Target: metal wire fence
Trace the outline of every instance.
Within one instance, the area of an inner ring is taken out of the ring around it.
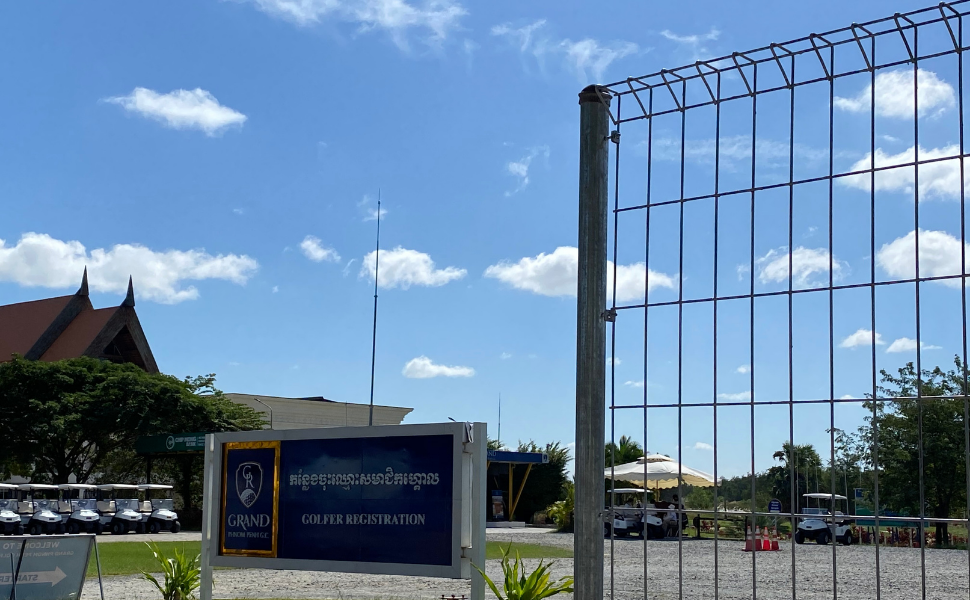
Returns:
[[[597,87],[611,118],[612,232],[609,271],[609,431],[615,448],[606,471],[616,473],[624,435],[648,450],[669,453],[681,476],[673,489],[656,489],[639,515],[677,514],[676,523],[700,521],[696,539],[624,540],[608,525],[610,597],[661,598],[969,597],[970,555],[966,549],[967,499],[970,495],[970,405],[967,393],[967,328],[963,22],[970,4],[954,2]],[[822,519],[833,537],[855,518],[844,544],[801,544],[784,538],[777,553],[741,552],[743,542],[725,538],[727,526],[782,522],[794,538],[810,518]],[[690,464],[713,475],[713,493],[703,496],[682,477]],[[805,493],[827,493],[819,512],[805,509]],[[642,461],[644,474],[626,478],[650,489],[649,461]],[[946,354],[957,361],[955,370],[932,372]],[[656,504],[675,490],[680,500],[661,511]],[[908,547],[900,548],[898,529],[909,530]],[[771,496],[781,500],[784,510],[768,512]],[[817,447],[819,458],[812,464],[807,443]],[[929,542],[934,529],[945,537]],[[908,479],[897,475],[908,464]]]

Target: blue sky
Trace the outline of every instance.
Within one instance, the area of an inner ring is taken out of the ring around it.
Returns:
[[[379,189],[384,204],[376,402],[415,407],[408,421],[483,420],[495,432],[498,394],[503,394],[503,440],[574,441],[575,266],[579,91],[586,83],[610,81],[918,8],[918,2],[722,3],[623,3],[603,8],[587,2],[470,3],[453,0],[197,0],[159,3],[16,3],[0,7],[0,46],[6,94],[0,97],[0,303],[17,302],[74,291],[87,264],[96,306],[120,303],[129,273],[134,276],[139,312],[160,368],[177,376],[214,372],[225,391],[368,401],[374,218]],[[862,396],[870,384],[868,291],[837,293],[835,396]],[[836,185],[835,276],[841,282],[866,281],[869,273],[868,190],[859,182]],[[797,298],[795,397],[828,397],[827,296]],[[953,167],[921,172],[921,228],[932,232],[934,267],[940,275],[959,263],[959,203],[954,201]],[[906,276],[906,235],[913,230],[912,182],[903,174],[878,181],[877,250],[886,246],[877,278]],[[808,185],[797,192],[795,222],[796,286],[827,280],[827,190]],[[927,113],[920,116],[920,155],[956,145],[955,61],[924,64]],[[759,305],[755,395],[787,397],[786,306],[780,298]],[[925,362],[945,365],[959,349],[959,287],[924,283],[922,332]],[[915,335],[913,288],[879,292],[877,366],[893,368],[915,357]],[[749,390],[747,305],[720,305],[718,393],[741,399]],[[867,78],[851,78],[836,87],[837,171],[868,158]],[[758,204],[756,290],[783,289],[787,282],[787,199]],[[751,277],[747,198],[725,199],[720,265],[721,294],[747,292]],[[685,310],[684,401],[713,396],[710,307]],[[712,204],[698,201],[686,209],[684,297],[702,297],[712,275]],[[651,312],[650,402],[676,401],[676,312]],[[796,178],[827,170],[827,95],[800,97]],[[787,177],[787,96],[765,100],[759,111],[759,178]],[[677,210],[656,210],[650,267],[658,273],[651,299],[677,298]],[[643,399],[642,317],[629,313],[619,330],[616,374],[618,402]],[[722,409],[720,474],[742,474],[750,468],[749,409]],[[880,160],[902,162],[913,145],[912,120],[889,97],[877,111]],[[743,186],[751,170],[743,109],[722,130],[722,186]],[[712,180],[711,112],[687,133],[688,194],[708,193]],[[656,120],[656,193],[676,193],[680,119]],[[684,463],[711,471],[712,413],[706,408],[684,410]],[[646,163],[644,126],[624,128],[623,204],[640,204]],[[788,407],[758,409],[757,469],[764,469],[788,432]],[[677,455],[676,411],[651,412],[649,450]],[[622,228],[619,264],[634,288],[643,242],[642,219]],[[827,444],[828,407],[798,407],[796,440]],[[642,410],[622,413],[616,432],[642,437]],[[835,424],[853,430],[860,422],[859,410],[838,406]],[[876,85],[881,90],[907,83],[903,72]]]

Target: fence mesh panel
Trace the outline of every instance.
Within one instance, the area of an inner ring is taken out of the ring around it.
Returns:
[[[967,544],[967,498],[970,493],[970,408],[967,393],[967,342],[963,20],[970,4],[955,2],[609,84],[612,151],[613,203],[609,293],[616,317],[609,327],[609,426],[612,445],[607,467],[618,488],[645,487],[650,495],[609,493],[614,527],[607,516],[609,594],[621,598],[967,598],[970,572]],[[746,527],[779,529],[779,551],[743,552]],[[646,523],[641,541],[621,515],[629,499],[628,521]],[[715,486],[698,485],[692,469],[708,474]],[[636,461],[632,447],[662,455]]]

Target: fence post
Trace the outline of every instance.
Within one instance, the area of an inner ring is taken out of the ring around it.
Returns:
[[[576,447],[575,467],[574,566],[576,600],[602,600],[604,587],[604,530],[602,513],[604,506],[606,346],[606,329],[604,315],[607,299],[607,253],[609,130],[608,108],[611,97],[605,88],[592,85],[585,87],[579,95],[580,113],[579,218],[577,313]]]

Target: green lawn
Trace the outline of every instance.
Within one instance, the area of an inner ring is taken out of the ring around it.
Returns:
[[[98,544],[102,574],[106,576],[138,574],[144,571],[157,572],[158,568],[150,551],[146,544],[138,542],[115,542]],[[572,558],[572,550],[542,545],[514,543],[512,547],[513,554],[517,550],[522,558]],[[191,557],[200,552],[201,542],[163,542],[158,544],[163,553],[167,556],[173,555],[176,547],[183,548]],[[498,542],[488,542],[486,550],[487,560],[501,559],[501,550],[509,545]],[[92,578],[97,575],[97,568],[92,554],[87,575]]]

